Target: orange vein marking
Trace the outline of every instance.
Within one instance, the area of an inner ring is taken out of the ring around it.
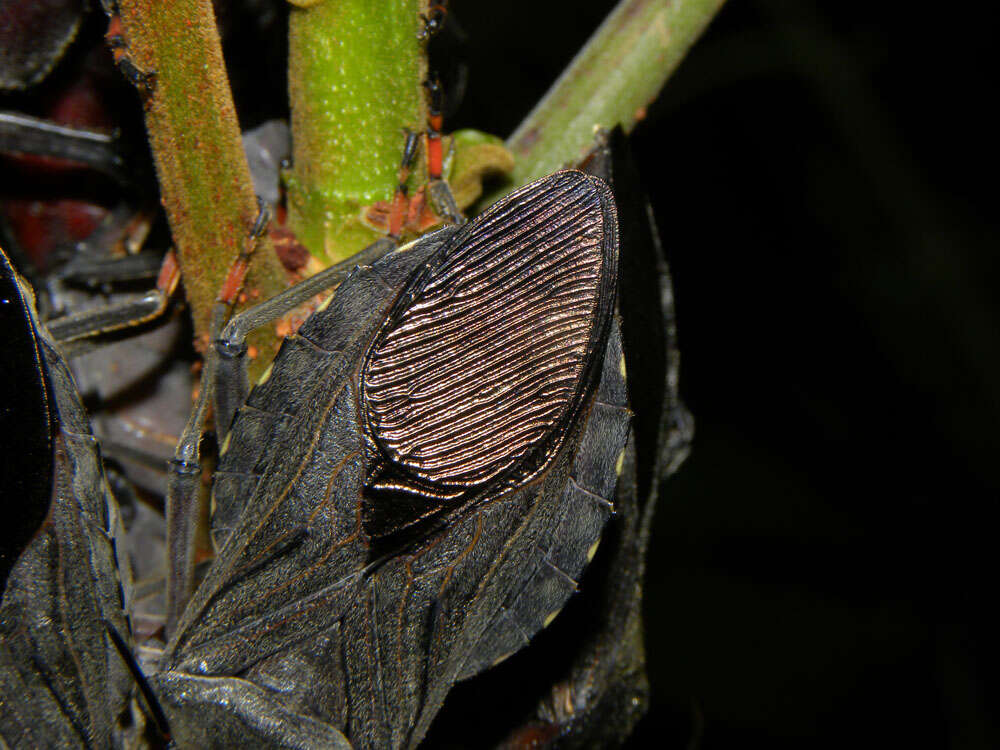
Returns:
[[[478,543],[482,530],[482,515],[481,512],[476,515],[476,529],[473,538],[470,543],[457,559],[450,565],[438,592],[438,597],[442,596],[443,592],[454,572],[455,568],[459,565]]]

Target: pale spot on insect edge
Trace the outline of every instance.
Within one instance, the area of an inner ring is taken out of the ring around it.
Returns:
[[[595,555],[600,543],[600,538],[591,545],[587,551],[587,561],[590,562],[592,561]]]
[[[220,449],[220,457],[226,454],[229,448],[232,435],[232,430],[226,436]]]
[[[496,666],[503,662],[511,656],[512,656],[514,652],[509,652],[499,657],[493,662],[491,666],[495,667]]]
[[[619,362],[619,368],[621,376],[624,378],[626,377],[626,361],[624,355],[622,355]]]
[[[558,615],[560,613],[561,609],[552,612],[547,616],[543,622],[543,628],[547,628],[555,619]]]
[[[330,293],[326,298],[318,307],[315,312],[321,312],[325,310],[331,303],[335,293]]]
[[[616,462],[615,469],[617,476],[621,476],[623,472],[625,455],[625,449],[620,454]]]
[[[268,381],[271,376],[273,368],[273,363],[266,368],[266,369],[262,374],[257,382],[257,385],[262,385]],[[227,437],[228,440],[228,434]]]

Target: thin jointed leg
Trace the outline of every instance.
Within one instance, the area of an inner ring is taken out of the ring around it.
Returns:
[[[219,336],[213,339],[213,349],[217,363],[214,370],[215,378],[213,383],[217,437],[221,444],[227,435],[236,412],[246,399],[249,387],[246,371],[246,337],[250,332],[279,318],[312,297],[338,285],[355,267],[372,263],[395,248],[397,243],[394,239],[387,237],[378,240],[347,260],[330,267],[270,298],[232,317]]]
[[[102,334],[141,324],[160,316],[164,311],[180,280],[180,271],[175,253],[169,250],[162,262],[155,287],[149,291],[123,302],[48,321],[46,326],[53,338],[58,342],[65,356],[70,357],[80,354],[97,345],[82,341]]]
[[[215,404],[218,440],[224,440],[236,410],[244,403],[248,389],[246,371],[246,336],[255,329],[272,322],[317,294],[336,286],[357,266],[371,263],[397,247],[394,239],[382,238],[346,261],[329,268],[269,299],[236,315],[222,328],[229,305],[218,301],[213,308],[211,328],[213,345],[206,351],[198,399],[179,441],[168,471],[167,521],[168,555],[166,633],[168,640],[175,629],[193,589],[194,544],[198,515],[198,491],[201,479],[200,444],[209,404]]]
[[[432,72],[424,82],[428,95],[428,120],[425,138],[425,151],[428,180],[427,192],[433,207],[437,214],[453,224],[461,225],[466,222],[455,200],[450,187],[443,177],[444,159],[442,136],[444,91],[438,76]]]

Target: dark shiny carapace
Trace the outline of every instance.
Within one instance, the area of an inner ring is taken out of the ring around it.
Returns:
[[[405,288],[372,343],[362,367],[362,393],[369,445],[369,487],[410,495],[396,505],[383,499],[378,505],[390,515],[404,507],[403,518],[387,519],[387,529],[372,529],[376,535],[409,524],[482,490],[523,482],[541,470],[555,452],[594,381],[595,355],[607,334],[616,275],[614,207],[604,183],[580,172],[565,171],[522,189],[455,234]]]

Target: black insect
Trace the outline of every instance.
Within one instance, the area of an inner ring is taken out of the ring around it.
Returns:
[[[428,40],[439,33],[442,29],[447,19],[447,2],[444,1],[440,2],[431,2],[428,7],[426,14],[421,14],[421,19],[424,25],[419,33],[420,40]]]
[[[175,623],[162,652],[136,657],[126,616],[131,594],[114,545],[116,511],[90,439],[86,458],[58,454],[50,539],[37,535],[16,566],[3,601],[3,649],[12,656],[0,665],[0,736],[14,746],[74,735],[79,744],[108,744],[147,720],[179,746],[341,746],[398,747],[420,743],[453,685],[506,658],[550,622],[574,591],[613,510],[631,422],[616,301],[619,245],[615,204],[606,182],[576,170],[553,174],[508,196],[469,224],[442,229],[392,253],[384,243],[363,254],[351,272],[336,268],[233,320],[207,363],[203,402],[218,392],[220,415],[233,414],[214,481],[212,530],[219,554]],[[247,329],[279,315],[291,299],[340,282],[336,292],[283,348],[246,400],[240,386],[242,341]],[[98,603],[80,607],[55,585],[65,568],[29,563],[42,553],[58,556],[90,546],[91,575],[78,578],[79,596]],[[87,426],[56,350],[47,345],[45,364],[59,391],[60,419],[85,435]],[[35,634],[42,612],[16,590],[48,585],[63,618]],[[189,493],[197,462],[176,462],[172,501]],[[39,703],[16,687],[27,671],[41,675]],[[144,709],[126,730],[122,719],[130,692]],[[80,674],[81,658],[103,661],[105,673]],[[111,692],[102,700],[86,693],[91,678]],[[81,492],[92,498],[92,518],[79,514]],[[87,646],[66,635],[76,627],[89,629]],[[67,622],[68,611],[80,612],[80,625]],[[183,604],[183,570],[175,596]]]
[[[30,290],[17,277],[0,252],[1,302],[4,308],[17,311],[10,333],[23,333],[34,341],[36,365],[45,383],[49,411],[53,414],[51,496],[48,514],[10,572],[0,608],[0,738],[10,747],[55,747],[108,746],[114,737],[124,742],[128,733],[120,724],[131,698],[133,684],[126,661],[114,643],[131,644],[127,614],[130,590],[128,573],[118,565],[118,552],[122,537],[117,505],[105,481],[98,444],[90,434],[87,417],[63,359],[43,327],[37,322]],[[30,502],[33,498],[28,494],[3,498],[7,503]]]

